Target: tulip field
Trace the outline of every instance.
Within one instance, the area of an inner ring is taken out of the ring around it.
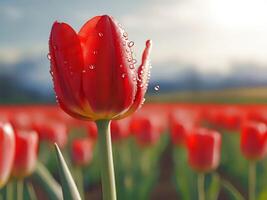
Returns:
[[[148,103],[137,112],[129,117],[111,122],[111,131],[115,176],[118,199],[186,199],[202,199],[198,196],[203,194],[205,199],[256,199],[263,200],[267,198],[267,163],[265,159],[267,143],[267,107],[259,105],[181,104],[157,104]],[[70,117],[56,106],[35,105],[31,106],[0,106],[0,113],[1,124],[0,129],[1,143],[0,147],[2,152],[0,159],[1,199],[62,199],[61,182],[58,169],[54,143],[58,144],[69,168],[82,199],[101,199],[101,180],[99,164],[102,157],[97,147],[99,137],[96,123],[89,121],[80,121]]]

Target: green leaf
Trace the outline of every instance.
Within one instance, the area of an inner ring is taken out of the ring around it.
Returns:
[[[25,187],[26,185],[25,195],[24,199],[33,200],[37,200],[37,196],[36,195],[33,187],[31,183],[30,182],[26,182]]]
[[[224,188],[237,200],[243,200],[245,199],[241,194],[229,181],[225,180],[222,180],[221,178],[221,183]]]
[[[81,200],[81,198],[76,185],[73,179],[62,154],[56,143],[55,146],[55,147],[58,160],[58,169],[60,176],[62,187],[62,189],[64,200]]]
[[[214,173],[215,174],[212,174],[211,182],[208,189],[207,193],[208,197],[209,200],[214,200],[218,199],[218,197],[220,190],[220,179],[219,175],[218,175]]]
[[[61,188],[57,182],[55,180],[50,173],[42,163],[38,162],[36,166],[36,169],[34,173],[34,174],[30,177],[39,184],[40,184],[47,194],[51,200],[63,200],[63,198]]]

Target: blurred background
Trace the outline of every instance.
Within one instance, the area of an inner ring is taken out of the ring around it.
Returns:
[[[87,20],[96,15],[107,14],[114,16],[126,29],[130,38],[135,43],[134,47],[136,55],[139,61],[146,39],[152,39],[154,43],[152,58],[152,75],[149,93],[153,100],[178,101],[197,101],[192,92],[198,92],[198,101],[241,101],[265,101],[267,92],[265,88],[267,84],[267,62],[266,58],[267,44],[267,2],[263,0],[172,0],[161,1],[157,0],[137,1],[81,1],[77,2],[71,1],[29,1],[0,0],[0,91],[0,103],[54,102],[51,78],[49,72],[49,62],[47,58],[48,48],[48,39],[53,21],[63,21],[69,23],[77,32]],[[217,94],[223,96],[223,100],[216,98]],[[153,90],[156,85],[160,87],[159,91]],[[230,94],[234,93],[239,95],[234,97]],[[246,99],[238,98],[245,95]]]

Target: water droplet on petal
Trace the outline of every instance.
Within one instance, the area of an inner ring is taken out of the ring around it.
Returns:
[[[143,74],[145,72],[142,70],[141,69],[140,74]]]
[[[129,58],[127,59],[129,63],[130,62],[132,61],[132,58]]]
[[[51,54],[49,52],[47,55],[47,59],[50,60],[51,60]]]
[[[126,74],[124,72],[122,75],[122,78],[125,78],[126,76]]]
[[[90,66],[89,64],[89,69],[91,70],[95,69],[95,66],[91,64]]]
[[[95,51],[93,51],[93,54],[96,55],[98,53],[95,49]]]
[[[130,64],[129,67],[130,69],[134,69],[135,68],[133,64]]]
[[[124,66],[121,64],[118,66],[121,68]]]
[[[86,71],[87,70],[82,70],[82,73],[85,73]]]
[[[124,32],[123,35],[123,37],[127,38],[128,37],[128,33],[126,32]]]
[[[99,37],[103,37],[103,33],[101,32],[98,33]]]
[[[133,64],[136,64],[137,62],[136,58],[135,60],[134,58],[132,61]]]
[[[130,47],[134,46],[134,43],[135,42],[131,41],[128,43],[128,47],[132,48]]]
[[[57,46],[55,44],[53,47],[54,50],[57,50]]]
[[[133,81],[136,81],[137,80],[136,77],[133,77]]]

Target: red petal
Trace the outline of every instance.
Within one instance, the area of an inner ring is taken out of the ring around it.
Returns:
[[[94,111],[98,113],[100,117],[111,117],[129,108],[133,101],[136,90],[136,85],[129,68],[129,64],[125,47],[121,28],[108,16],[103,16],[99,17],[96,17],[85,24],[79,33],[81,40],[85,65],[83,76],[83,88],[85,95],[88,100],[90,105]]]
[[[55,22],[52,28],[50,38],[49,45],[51,60],[51,71],[53,78],[55,90],[58,98],[61,102],[66,107],[74,112],[81,113],[83,97],[81,91],[81,77],[83,65],[83,61],[82,52],[80,44],[80,40],[75,32],[68,24]]]
[[[147,88],[149,80],[150,74],[150,67],[149,58],[150,52],[152,45],[152,41],[148,40],[146,43],[146,47],[143,53],[142,58],[142,62],[138,70],[138,82],[137,91],[134,102],[131,106],[129,110],[123,114],[116,117],[116,119],[121,119],[126,117],[130,115],[136,111],[142,104],[144,102],[144,98]]]

